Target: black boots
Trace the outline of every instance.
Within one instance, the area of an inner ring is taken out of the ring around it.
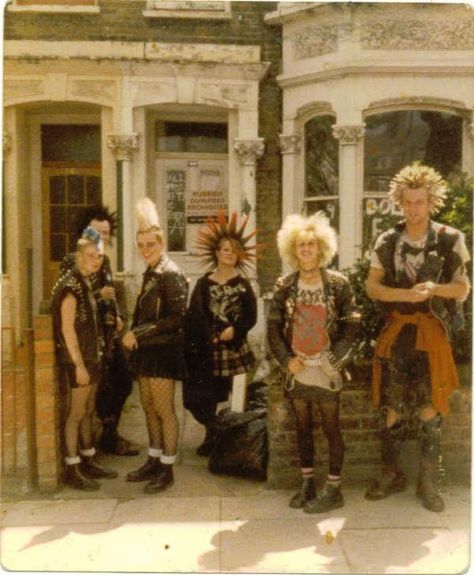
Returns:
[[[102,421],[103,425],[103,430],[99,445],[102,451],[115,455],[128,456],[135,456],[139,454],[139,448],[131,443],[130,441],[120,436],[117,431],[117,422],[112,418],[107,418]]]
[[[419,431],[419,439],[421,455],[418,482],[416,494],[422,501],[423,506],[427,509],[434,512],[439,512],[443,511],[445,506],[440,494],[439,481],[441,456],[440,449],[441,424],[442,420],[440,415],[437,415],[429,421],[421,423]]]
[[[333,510],[344,506],[344,500],[340,489],[340,485],[335,485],[328,481],[327,480],[324,486],[320,493],[313,499],[307,502],[304,506],[304,512],[309,513],[321,513]]]
[[[159,457],[151,457],[150,455],[144,465],[137,469],[128,473],[125,479],[130,482],[139,482],[153,479],[157,474],[161,468],[161,463]]]
[[[315,480],[313,476],[309,478],[303,478],[301,483],[300,490],[290,499],[289,506],[296,509],[304,507],[307,502],[315,498],[316,497]]]
[[[76,489],[86,491],[93,491],[98,490],[100,486],[99,483],[88,477],[82,474],[79,465],[81,465],[77,463],[75,464],[67,464],[65,467],[64,482],[66,486]]]
[[[145,493],[152,494],[162,491],[174,483],[173,466],[172,464],[167,464],[161,463],[159,471],[144,488]]]
[[[96,479],[112,479],[118,477],[118,472],[112,469],[104,467],[98,463],[94,460],[94,456],[82,456],[80,467],[82,474],[89,478]]]
[[[372,482],[364,497],[369,500],[379,500],[385,498],[394,493],[404,491],[407,483],[406,478],[398,463],[401,447],[406,434],[406,428],[404,422],[398,422],[394,426],[389,428],[385,427],[380,434],[381,440],[381,447],[382,461],[384,465],[381,476],[372,480]]]
[[[214,446],[215,440],[216,435],[214,427],[211,423],[206,426],[206,434],[204,439],[201,445],[197,448],[196,453],[201,456],[209,456],[211,453]]]

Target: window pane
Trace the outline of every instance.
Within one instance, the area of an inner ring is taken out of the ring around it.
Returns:
[[[50,179],[50,204],[60,204],[65,203],[66,199],[65,191],[66,189],[65,176],[51,176]]]
[[[419,160],[435,168],[445,177],[461,166],[462,142],[462,119],[455,115],[437,112],[415,110],[384,113],[366,118],[364,186],[364,191],[388,191],[390,180],[400,169],[416,160]]]
[[[93,162],[99,163],[101,160],[101,133],[99,125],[76,125],[54,124],[43,124],[41,129],[42,161],[62,161]]]
[[[227,124],[213,123],[202,123],[194,122],[190,123],[174,122],[158,122],[156,126],[156,151],[167,152],[208,153],[227,153]]]
[[[166,191],[168,219],[168,251],[185,251],[186,247],[186,233],[185,210],[185,171],[181,170],[168,170],[166,176]]]
[[[69,175],[68,178],[68,204],[81,204],[85,203],[84,190],[84,176],[76,175]]]
[[[65,207],[55,207],[50,207],[50,224],[51,232],[55,233],[56,232],[66,232],[66,211]]]
[[[101,203],[101,178],[96,176],[88,176],[86,185],[87,191],[87,205],[97,205]]]
[[[339,204],[338,200],[333,199],[327,200],[322,199],[320,200],[311,200],[305,201],[306,213],[308,216],[318,211],[324,211],[329,218],[331,226],[338,230],[339,230]]]
[[[334,137],[332,131],[332,127],[335,122],[335,118],[331,116],[318,116],[308,121],[305,125],[305,196],[309,197],[329,195],[338,195],[338,142]]]
[[[56,234],[52,233],[50,237],[50,261],[61,261],[66,254],[66,234]]]

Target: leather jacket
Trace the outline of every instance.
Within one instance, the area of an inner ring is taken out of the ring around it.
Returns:
[[[141,291],[137,299],[131,328],[135,335],[139,347],[156,345],[183,344],[184,340],[183,322],[186,308],[188,289],[188,282],[186,278],[177,266],[165,253],[155,269],[149,268],[144,273]]]
[[[361,330],[361,315],[355,301],[348,279],[341,272],[320,268],[327,311],[326,329],[330,343],[328,354],[329,361],[334,369],[341,370],[350,360],[355,352],[356,346]],[[295,310],[299,272],[296,271],[279,278],[275,285],[267,323],[267,336],[270,350],[282,368],[286,368],[290,359],[295,356],[291,348],[292,334],[292,320]]]

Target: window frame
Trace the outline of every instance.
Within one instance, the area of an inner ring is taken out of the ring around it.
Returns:
[[[13,12],[27,12],[62,13],[79,13],[96,14],[100,13],[99,0],[35,0],[30,3],[22,4],[21,0],[13,0],[7,7],[8,11]]]
[[[182,1],[152,0],[147,0],[146,8],[142,12],[143,16],[150,18],[205,19],[210,20],[220,20],[232,18],[231,9],[231,2],[227,0],[220,0],[212,2],[206,2],[206,8],[202,9],[197,6],[193,6],[194,4],[198,5],[203,3],[199,1],[189,2]],[[208,4],[222,5],[222,9],[207,7]]]

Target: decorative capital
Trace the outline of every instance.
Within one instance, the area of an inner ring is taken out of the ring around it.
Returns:
[[[263,156],[264,150],[264,138],[258,138],[253,140],[249,140],[239,139],[235,138],[234,141],[234,149],[239,157],[240,162],[244,165],[255,165],[257,159]]]
[[[302,137],[298,134],[292,134],[290,135],[280,134],[279,138],[280,148],[282,154],[295,154],[301,152],[301,143]]]
[[[3,156],[4,156],[8,155],[11,151],[12,145],[12,137],[10,133],[4,132],[3,135]]]
[[[360,125],[351,125],[339,126],[337,125],[333,126],[333,133],[334,137],[338,140],[341,145],[356,145],[360,139],[364,136],[365,128],[365,123]]]
[[[131,158],[132,152],[138,148],[138,134],[107,134],[107,146],[117,158],[117,160],[130,160]]]

